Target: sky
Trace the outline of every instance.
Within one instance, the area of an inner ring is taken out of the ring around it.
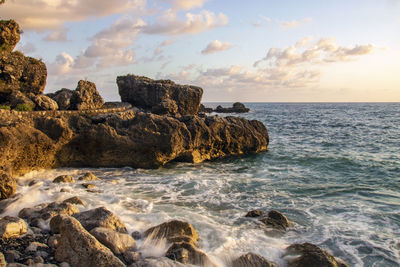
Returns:
[[[170,79],[178,83],[195,85],[204,88],[203,102],[400,102],[400,0],[248,0],[23,0],[8,0],[0,8],[0,19],[15,19],[20,25],[24,32],[16,49],[30,56],[41,59],[47,64],[48,76],[45,93],[57,91],[62,88],[75,89],[78,81],[83,79],[95,82],[99,91],[107,101],[120,101],[116,81],[117,76],[131,74],[145,76],[155,79]]]

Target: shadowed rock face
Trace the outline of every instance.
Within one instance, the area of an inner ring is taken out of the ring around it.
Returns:
[[[194,115],[198,112],[203,91],[200,87],[185,85],[179,85],[169,80],[153,80],[149,78],[131,75],[117,77],[117,82],[122,102],[128,102],[137,107],[142,108],[157,114],[169,114]]]

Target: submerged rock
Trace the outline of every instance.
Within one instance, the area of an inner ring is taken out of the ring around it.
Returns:
[[[95,181],[100,179],[91,172],[88,172],[86,173],[80,177],[79,176],[78,180],[83,181]]]
[[[0,238],[4,238],[5,239],[18,237],[26,233],[27,231],[27,226],[24,220],[23,220],[19,218],[8,216],[1,218],[0,221]]]
[[[280,231],[276,233],[287,231],[285,230],[293,224],[287,219],[287,217],[280,212],[275,210],[271,210],[266,214],[261,210],[253,210],[248,212],[245,216],[246,217],[252,218],[256,218],[265,225],[269,228],[271,228],[278,231]],[[274,231],[269,233],[274,234]]]
[[[0,170],[0,200],[8,199],[8,198],[12,197],[15,193],[17,188],[17,184],[16,180],[7,173],[3,171]],[[1,206],[0,209],[1,211]]]
[[[75,179],[72,176],[68,175],[61,175],[57,177],[53,180],[53,183],[75,183]]]
[[[158,114],[171,114],[192,115],[197,114],[202,96],[203,91],[200,87],[176,84],[170,80],[155,80],[145,77],[130,75],[117,77],[117,84],[119,89],[119,93],[123,102],[129,102],[134,106],[148,110]]]
[[[83,226],[88,232],[95,228],[100,227],[111,229],[121,233],[127,233],[126,227],[122,221],[110,211],[102,206],[98,208],[78,213],[73,215]]]
[[[125,267],[125,265],[107,248],[98,241],[83,228],[79,221],[72,217],[64,215],[59,215],[60,227],[60,234],[61,234],[55,255],[56,260],[60,262],[68,262],[73,267],[88,266],[111,267]]]
[[[339,259],[336,258],[326,251],[322,249],[315,245],[308,243],[301,244],[294,244],[286,248],[286,252],[285,255],[296,256],[295,258],[291,257],[288,261],[288,267],[307,267],[311,266],[328,267],[347,267],[348,265]]]
[[[192,225],[186,222],[175,220],[168,222],[152,227],[145,231],[144,235],[150,239],[160,239],[165,238],[168,242],[172,243],[185,241],[189,243],[196,244],[199,237],[197,232]]]
[[[248,253],[246,254],[241,256],[233,261],[231,265],[233,267],[278,267],[277,263],[271,262],[257,254],[252,253]]]
[[[114,254],[122,254],[128,251],[133,251],[136,249],[136,245],[135,241],[129,234],[121,233],[115,231],[108,228],[98,227],[91,230],[90,233],[99,241],[104,245],[110,249]]]

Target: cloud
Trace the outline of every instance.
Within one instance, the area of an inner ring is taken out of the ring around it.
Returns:
[[[57,56],[54,63],[50,64],[49,65],[48,70],[49,68],[49,74],[60,75],[65,74],[71,71],[73,66],[75,62],[74,58],[72,56],[65,52],[62,52],[61,54]]]
[[[111,1],[107,0],[19,0],[17,1],[7,1],[0,10],[0,17],[5,18],[12,18],[19,22],[24,30],[30,30],[39,31],[56,29],[62,27],[66,22],[77,21],[82,21],[86,20],[90,17],[102,17],[114,14],[127,13],[136,10],[143,10],[146,5],[146,0],[115,0]]]
[[[290,46],[283,49],[275,48],[271,48],[264,58],[254,63],[254,67],[258,67],[262,62],[266,62],[270,66],[286,67],[294,65],[309,64],[323,64],[335,62],[343,62],[355,59],[359,56],[370,54],[375,50],[375,46],[371,44],[363,45],[358,45],[351,47],[342,47],[337,45],[334,38],[323,38],[314,44],[310,44],[310,40],[307,38],[303,38],[293,46]]]
[[[175,8],[183,10],[188,10],[199,7],[202,7],[206,1],[206,0],[171,0],[167,2],[171,2],[171,3]]]
[[[64,28],[60,28],[59,30],[55,30],[49,33],[44,39],[46,41],[63,42],[67,41],[67,35],[68,29]]]
[[[286,29],[289,28],[296,28],[305,24],[307,24],[313,22],[313,19],[311,18],[305,18],[300,20],[284,21],[280,23],[281,27]]]
[[[164,41],[155,49],[154,53],[155,57],[156,55],[160,55],[163,51],[163,48],[170,45],[174,43],[176,41],[173,39],[169,39]]]
[[[224,26],[228,24],[228,18],[225,14],[221,13],[217,15],[210,11],[204,10],[197,14],[190,13],[186,13],[184,20],[179,19],[175,11],[169,8],[165,13],[158,18],[155,23],[144,27],[143,32],[149,34],[179,35],[186,34],[194,34],[199,33],[218,27]]]
[[[228,42],[224,42],[226,43],[221,42],[218,40],[214,40],[208,44],[206,48],[201,51],[202,54],[209,54],[224,51],[229,49],[233,46]]]

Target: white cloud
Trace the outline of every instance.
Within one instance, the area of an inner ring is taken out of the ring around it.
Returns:
[[[305,24],[307,24],[313,22],[313,19],[311,18],[305,18],[300,20],[284,21],[280,23],[280,24],[282,28],[296,28]]]
[[[202,7],[206,1],[207,0],[172,0],[168,1],[171,2],[174,7],[180,9],[185,10],[189,10],[195,8]]]
[[[186,34],[194,34],[199,33],[218,27],[224,26],[228,24],[228,18],[225,14],[221,13],[217,15],[210,11],[204,10],[197,14],[190,13],[186,13],[184,20],[179,19],[175,11],[169,8],[164,14],[159,17],[155,23],[144,27],[144,33],[151,34],[179,35]]]
[[[229,49],[233,46],[228,42],[224,42],[226,43],[220,42],[219,40],[215,40],[213,41],[207,45],[207,47],[200,52],[203,54],[209,54],[224,51]]]
[[[86,20],[90,17],[101,17],[114,14],[127,13],[136,10],[143,10],[146,5],[146,0],[115,0],[111,1],[107,0],[20,0],[16,1],[8,1],[0,8],[0,17],[7,19],[8,18],[12,18],[19,22],[19,23],[24,30],[30,30],[41,31],[51,29],[56,29],[62,27],[66,22],[77,21],[82,21]]]
[[[163,48],[170,45],[174,43],[176,41],[173,39],[169,39],[164,41],[160,44],[158,45],[154,52],[154,54],[155,56],[159,55],[163,52]]]
[[[43,39],[46,41],[63,42],[67,41],[67,35],[68,29],[67,29],[63,27],[63,28],[58,29],[51,32]]]
[[[55,62],[51,64],[48,64],[48,66],[49,74],[60,75],[65,74],[71,71],[73,66],[75,62],[74,58],[66,52],[62,52],[61,54],[57,56]]]

